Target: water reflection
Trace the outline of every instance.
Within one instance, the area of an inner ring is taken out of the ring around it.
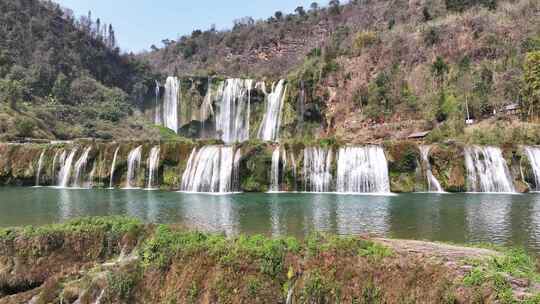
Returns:
[[[423,194],[407,194],[396,196],[343,196],[332,194],[246,194],[227,196],[193,195],[155,191],[83,190],[41,188],[0,188],[0,226],[54,223],[81,216],[118,215],[137,217],[146,222],[178,224],[182,226],[232,235],[241,233],[304,237],[314,231],[322,231],[343,234],[371,234],[401,238],[459,242],[492,242],[504,245],[523,246],[540,253],[540,194],[520,195],[454,194],[445,195]]]
[[[511,234],[510,219],[510,213],[514,198],[519,197],[512,195],[500,195],[478,194],[466,195],[465,206],[468,241],[477,242],[508,243]]]

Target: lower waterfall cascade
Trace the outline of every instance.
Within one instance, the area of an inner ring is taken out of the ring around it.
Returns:
[[[159,167],[160,151],[160,146],[156,146],[151,149],[149,156],[147,160],[148,175],[147,184],[147,189],[155,189],[157,176],[157,171]]]
[[[205,146],[199,149],[194,148],[188,160],[187,166],[182,176],[181,191],[195,193],[219,193],[224,194],[238,192],[239,190],[238,179],[238,168],[241,156],[239,148],[236,152],[233,146]]]
[[[86,170],[89,154],[92,148],[93,147],[87,147],[83,152],[82,154],[76,162],[74,170],[75,168],[73,179],[73,187],[78,188],[86,187],[83,185],[83,181],[84,173]]]
[[[46,149],[45,149],[41,152],[37,165],[37,169],[35,186],[38,187],[40,184],[40,177],[43,165]]]
[[[77,148],[73,148],[72,150],[66,158],[61,163],[61,168],[58,174],[58,185],[56,185],[60,188],[66,188],[68,187],[72,172],[72,164],[78,149]]]
[[[387,161],[384,152],[382,148],[377,146],[368,146],[366,147],[350,147],[340,148],[338,153],[337,178],[336,187],[338,193],[390,193],[390,186]]]
[[[443,193],[445,192],[442,187],[440,183],[435,177],[433,174],[431,164],[429,158],[429,153],[431,149],[431,146],[429,146],[423,145],[419,147],[426,178],[427,180],[428,192]]]
[[[332,188],[332,180],[331,167],[333,158],[333,154],[331,149],[315,147],[309,147],[304,150],[304,166],[303,170],[304,180],[304,191],[309,192],[330,192]]]
[[[192,142],[163,142],[159,144],[138,142],[112,143],[83,141],[79,143],[39,144],[0,144],[0,153],[14,157],[15,161],[0,162],[0,173],[4,174],[5,185],[52,186],[77,189],[98,188],[148,189],[179,190],[183,192],[221,193],[254,192],[302,192],[354,194],[384,194],[421,191],[443,193],[447,188],[449,192],[507,193],[537,192],[540,182],[540,147],[519,145],[511,149],[485,146],[465,146],[457,143],[450,151],[447,145],[418,145],[380,146],[376,145],[358,146],[335,145],[331,146],[307,146],[294,143],[277,144],[273,143],[249,142],[233,145],[208,144]],[[444,180],[445,190],[434,175],[432,169],[436,168],[439,177]],[[6,151],[6,145],[14,151]],[[24,160],[25,166],[17,159]]]
[[[128,167],[126,180],[125,189],[131,189],[136,188],[136,175],[140,169],[142,149],[142,146],[138,146],[138,147],[132,150],[128,155],[127,162],[128,160]]]
[[[533,189],[532,190],[536,192],[540,191],[540,147],[536,147],[528,146],[524,148],[530,163],[534,176],[535,184]]]
[[[114,184],[114,173],[115,171],[118,154],[120,150],[120,146],[118,146],[115,151],[113,157],[110,172],[110,177],[109,188],[112,189],[113,189]]]
[[[510,171],[500,149],[495,147],[488,147],[472,146],[465,148],[465,163],[467,170],[467,186],[469,192],[515,193],[516,191]]]

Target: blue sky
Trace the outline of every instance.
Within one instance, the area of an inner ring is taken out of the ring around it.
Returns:
[[[161,47],[161,39],[175,39],[181,35],[189,34],[195,29],[209,29],[211,25],[215,24],[218,30],[231,28],[233,20],[246,16],[250,16],[256,19],[265,19],[272,15],[278,10],[291,14],[297,6],[303,6],[307,9],[314,0],[152,0],[54,0],[59,4],[73,10],[76,16],[85,15],[91,10],[93,19],[100,17],[103,22],[113,24],[121,50],[138,52],[149,48],[153,44]],[[328,0],[317,1],[321,6],[327,4]]]

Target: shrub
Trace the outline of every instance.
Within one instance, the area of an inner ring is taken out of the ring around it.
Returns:
[[[15,127],[18,135],[22,137],[28,137],[32,136],[34,130],[36,126],[36,125],[35,121],[29,118],[20,118],[15,120]]]
[[[354,49],[359,52],[360,51],[365,48],[369,47],[379,42],[379,39],[377,33],[372,31],[364,31],[357,33],[357,34],[354,40],[353,45]]]

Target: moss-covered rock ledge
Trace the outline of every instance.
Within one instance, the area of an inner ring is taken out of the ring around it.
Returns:
[[[0,303],[309,303],[539,303],[538,287],[539,277],[534,260],[522,252],[472,248],[424,242],[314,235],[302,241],[293,238],[271,239],[260,236],[241,236],[230,238],[220,235],[200,233],[170,226],[144,225],[136,220],[112,217],[108,218],[86,218],[52,226],[6,229],[0,230]]]

